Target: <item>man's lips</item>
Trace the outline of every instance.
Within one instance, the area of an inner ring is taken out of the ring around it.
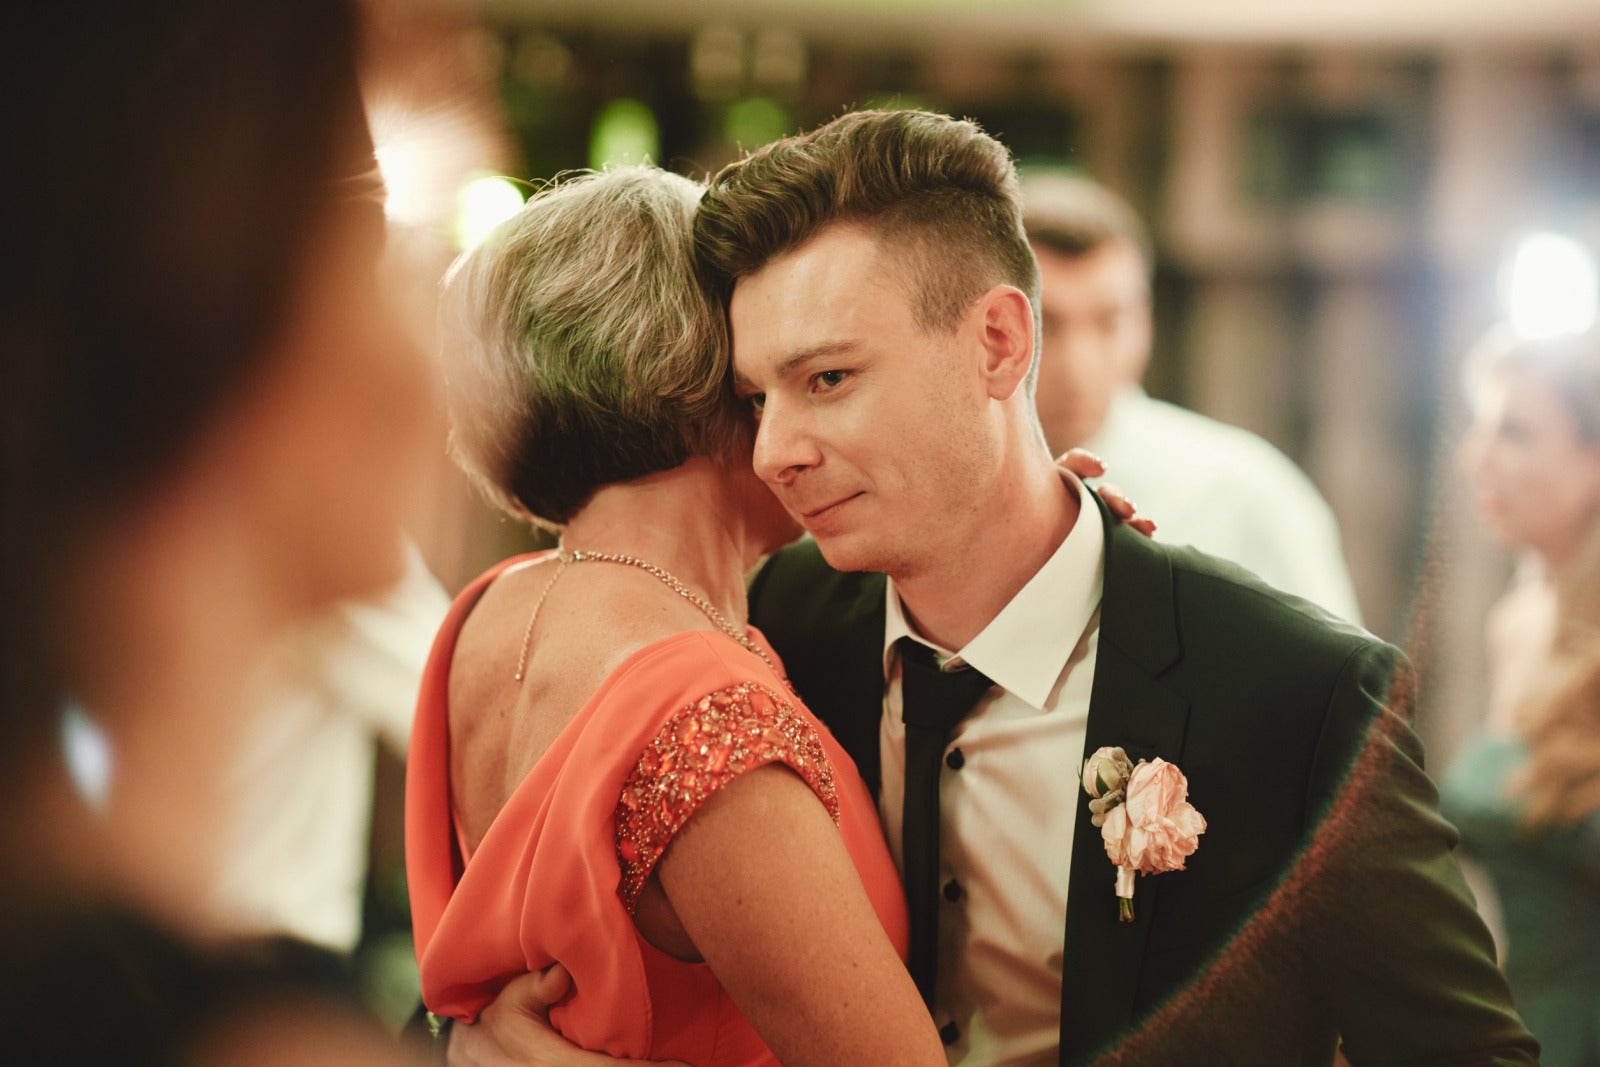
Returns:
[[[861,495],[859,492],[836,498],[830,502],[820,505],[797,509],[795,513],[804,521],[812,521],[822,517],[833,510]]]

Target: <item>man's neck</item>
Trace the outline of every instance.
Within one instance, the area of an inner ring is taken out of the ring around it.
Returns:
[[[996,488],[991,504],[965,532],[953,551],[940,555],[932,566],[892,576],[909,621],[921,636],[946,649],[959,650],[984,629],[1048,561],[1067,537],[1085,504],[1048,460]]]

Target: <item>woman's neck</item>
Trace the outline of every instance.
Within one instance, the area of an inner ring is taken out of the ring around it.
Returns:
[[[727,470],[710,459],[694,458],[676,468],[600,489],[561,532],[565,550],[630,556],[663,570],[703,596],[728,619],[743,623],[747,616],[744,577],[763,549],[754,544]]]

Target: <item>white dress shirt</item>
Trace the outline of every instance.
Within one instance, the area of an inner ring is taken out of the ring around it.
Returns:
[[[1273,586],[1306,599],[1351,622],[1361,623],[1359,607],[1343,555],[1336,518],[1305,473],[1267,441],[1245,430],[1153,398],[1134,386],[1118,393],[1099,432],[1085,445],[1108,463],[1107,480],[1136,500],[1141,512],[1158,523],[1157,541],[1188,545],[1245,567]]]
[[[1097,647],[1104,563],[1104,535],[1097,511],[1075,479],[1067,478],[1084,505],[1076,524],[1049,560],[969,644],[954,654],[927,641],[912,629],[892,580],[888,584],[884,660],[886,689],[881,731],[880,815],[892,855],[901,869],[905,744],[897,639],[907,635],[934,648],[949,665],[969,664],[997,685],[955,729],[945,753],[960,749],[961,766],[941,772],[940,885],[960,887],[941,894],[935,1022],[957,1034],[947,1050],[951,1065],[1053,1064],[1057,1061],[1066,902],[1079,779]]]

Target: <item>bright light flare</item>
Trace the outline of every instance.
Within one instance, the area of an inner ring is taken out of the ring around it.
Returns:
[[[377,159],[387,190],[385,211],[390,221],[404,227],[434,230],[442,237],[449,235],[459,216],[461,186],[492,164],[494,154],[481,119],[470,108],[446,105],[418,109],[391,100],[374,100],[368,111]]]
[[[458,250],[466,251],[476,246],[496,227],[519,211],[524,203],[522,189],[509,179],[500,176],[482,175],[469,180],[459,191],[455,227],[455,236]]]
[[[60,721],[61,743],[67,771],[79,794],[92,809],[104,813],[109,803],[114,765],[113,750],[105,733],[78,702],[70,700],[63,709]]]
[[[1553,233],[1535,233],[1524,238],[1513,252],[1502,273],[1502,298],[1511,328],[1522,337],[1537,339],[1583,332],[1595,323],[1600,306],[1600,277],[1593,254],[1576,240]]]
[[[427,221],[430,215],[430,186],[433,177],[429,159],[432,144],[427,130],[418,122],[408,127],[398,125],[387,132],[389,136],[376,142],[375,154],[386,188],[385,213],[390,219],[403,224],[419,224]]]
[[[416,172],[417,160],[414,153],[409,152],[398,146],[380,146],[374,151],[386,186],[385,213],[390,217],[402,221],[414,221],[419,217],[422,207]]]

